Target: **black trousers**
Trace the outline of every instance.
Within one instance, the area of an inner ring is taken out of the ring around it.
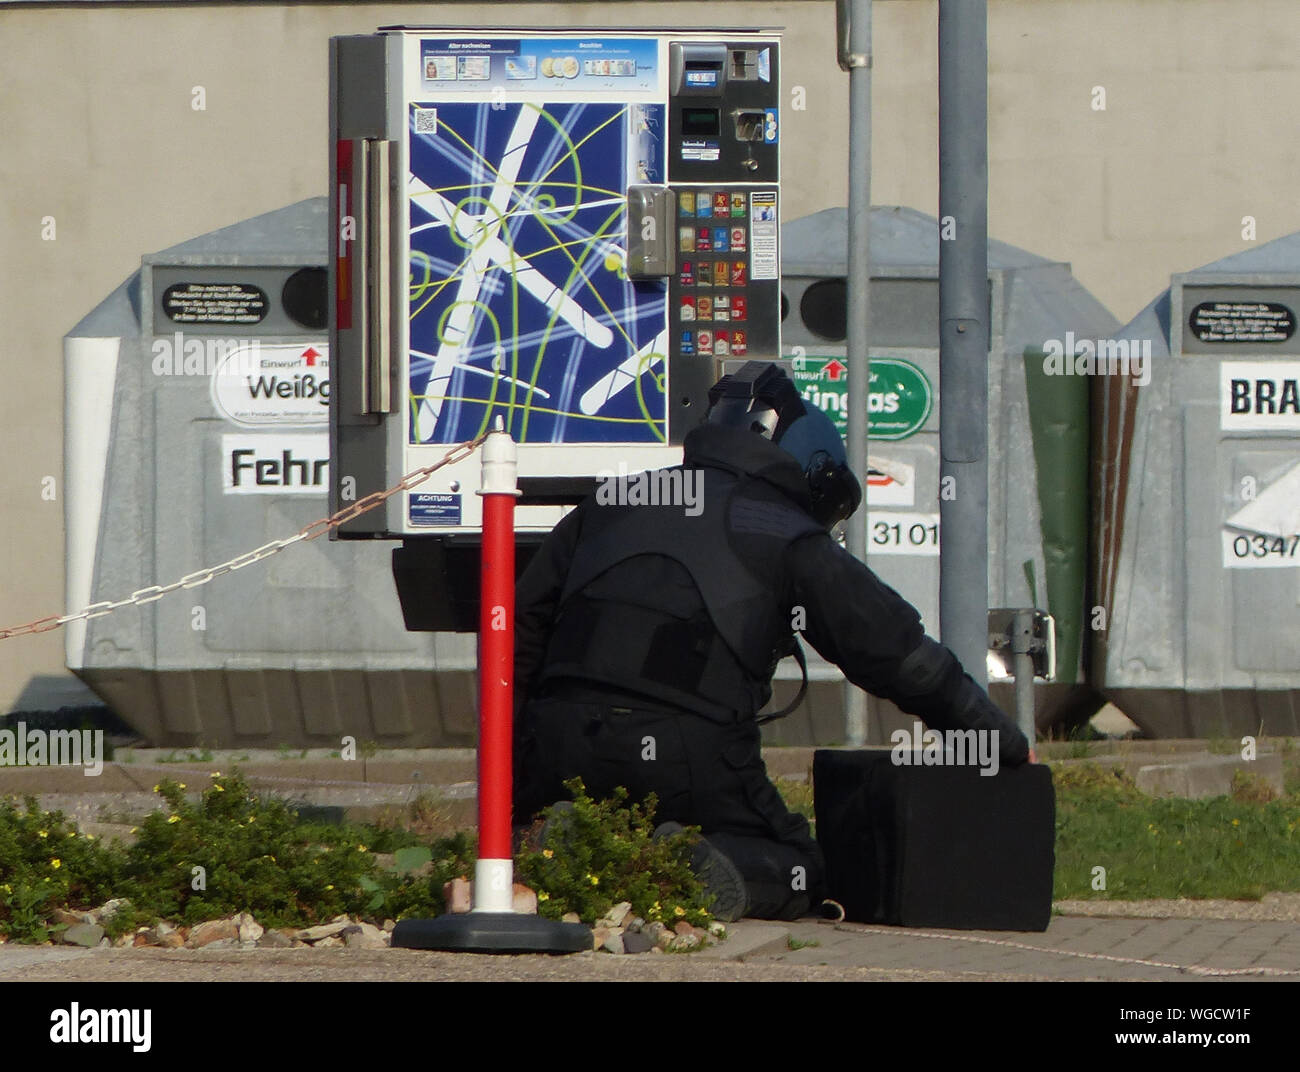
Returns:
[[[746,881],[750,917],[794,920],[820,902],[824,860],[805,818],[790,812],[767,776],[761,755],[759,728],[752,722],[722,725],[699,716],[675,711],[551,698],[531,701],[525,708],[515,733],[515,822],[527,823],[538,810],[570,796],[562,782],[579,775],[593,799],[607,798],[618,785],[627,788],[630,800],[639,801],[652,791],[657,797],[656,822],[674,821],[699,827],[710,843],[734,862]]]

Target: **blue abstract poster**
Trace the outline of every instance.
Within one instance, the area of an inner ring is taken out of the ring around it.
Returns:
[[[627,280],[625,272],[627,229],[625,192],[629,183],[663,183],[663,105],[576,102],[548,104],[503,101],[412,104],[409,115],[410,351],[407,408],[410,443],[451,443],[472,438],[501,416],[517,443],[666,443],[666,289],[662,283]]]

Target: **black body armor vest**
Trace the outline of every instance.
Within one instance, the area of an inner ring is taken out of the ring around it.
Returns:
[[[709,466],[681,470],[681,477],[696,480],[698,512],[693,517],[683,505],[625,506],[585,503],[581,530],[563,590],[542,676],[544,682],[560,679],[605,686],[661,700],[722,722],[755,716],[771,697],[771,676],[780,657],[792,653],[794,644],[784,556],[791,542],[826,530],[773,485],[742,472]]]

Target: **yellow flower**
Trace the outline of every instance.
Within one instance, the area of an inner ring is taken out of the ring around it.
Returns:
[[[168,824],[173,824],[181,821],[180,815],[173,814],[167,820]]]
[[[77,835],[77,830],[69,830],[66,835],[71,838],[75,838]]]
[[[178,787],[183,790],[187,788],[186,784],[184,783],[178,783]]]
[[[333,884],[330,884],[325,887],[326,890],[332,890],[335,888]]]
[[[1240,825],[1240,820],[1235,817],[1232,821],[1232,826],[1236,827]]]
[[[219,784],[213,786],[213,790],[220,792],[224,792],[224,787]]]
[[[51,868],[58,869],[61,867],[61,859],[55,858],[50,861]]]
[[[250,814],[247,821],[251,825],[255,821],[256,815],[254,814]]]
[[[543,856],[548,859],[553,858],[554,854],[552,850],[548,848],[543,850]]]
[[[360,844],[356,847],[358,851],[363,853],[367,851],[367,846]]]
[[[674,915],[681,917],[686,914],[685,909],[679,905],[674,907]]]
[[[152,792],[156,793],[159,792],[160,784],[155,784],[152,789]]]
[[[539,891],[537,895],[539,902],[549,900],[549,894],[545,891]]]
[[[209,778],[218,778],[222,776],[222,773],[219,771],[215,771],[210,773]]]
[[[95,835],[91,834],[85,834],[84,836],[86,840],[91,840],[91,841],[95,840]]]
[[[599,884],[599,880],[598,876],[589,873],[587,877],[592,885],[597,887]]]
[[[38,832],[38,838],[44,839],[48,837],[48,831],[42,830]]]

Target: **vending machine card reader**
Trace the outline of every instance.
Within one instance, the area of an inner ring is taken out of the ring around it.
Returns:
[[[520,557],[607,473],[677,464],[682,438],[704,415],[707,391],[727,359],[780,356],[779,34],[733,29],[711,32],[400,28],[331,40],[331,471],[334,508],[386,487],[502,420],[518,445]],[[449,576],[454,549],[475,548],[481,520],[477,455],[438,471],[423,484],[339,528],[337,537],[402,539],[409,554],[395,556],[398,572],[420,561]]]

